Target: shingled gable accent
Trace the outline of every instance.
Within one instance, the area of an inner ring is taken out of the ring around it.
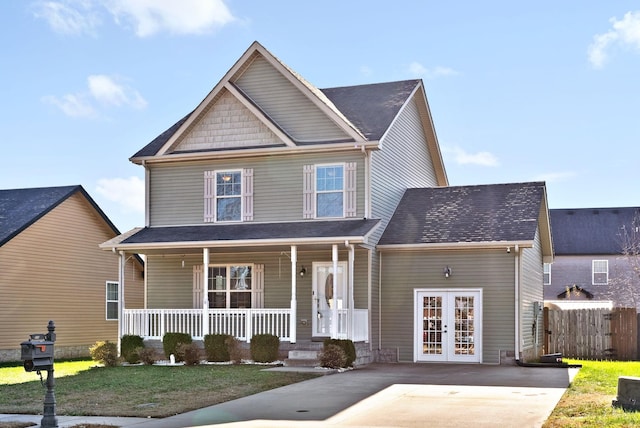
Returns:
[[[546,212],[546,192],[544,183],[534,182],[532,183],[520,183],[409,189],[405,193],[396,211],[379,242],[379,247],[405,245],[409,246],[480,245],[504,245],[508,243],[532,244],[536,235],[536,231],[540,229],[544,255],[548,257],[552,256],[552,252]]]

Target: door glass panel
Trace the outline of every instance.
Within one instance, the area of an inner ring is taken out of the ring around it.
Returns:
[[[454,313],[455,330],[454,337],[454,353],[457,355],[475,355],[474,338],[474,296],[455,296]]]
[[[443,353],[442,334],[442,330],[443,300],[441,296],[425,296],[423,299],[423,306],[422,310],[423,314],[423,332],[422,336],[423,348],[423,354],[439,355]]]

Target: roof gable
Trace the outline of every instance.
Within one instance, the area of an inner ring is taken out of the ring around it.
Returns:
[[[5,244],[59,205],[78,191],[85,197],[113,231],[118,234],[118,230],[80,185],[40,188],[0,190],[0,246]]]
[[[622,250],[621,236],[622,228],[632,226],[635,218],[640,215],[640,207],[624,207],[620,208],[594,208],[572,209],[550,209],[550,219],[555,250],[557,255],[604,254],[621,254]]]
[[[521,183],[408,189],[405,193],[384,233],[378,245],[404,245],[512,242],[534,241],[540,223],[544,223],[546,216],[546,193],[544,183]],[[545,255],[551,255],[550,243],[543,242]]]

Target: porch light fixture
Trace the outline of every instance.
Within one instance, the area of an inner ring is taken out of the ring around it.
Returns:
[[[303,264],[299,272],[300,277],[304,277],[306,273],[306,269]]]
[[[451,269],[448,265],[444,270],[444,274],[445,278],[449,278],[452,274],[452,270]]]

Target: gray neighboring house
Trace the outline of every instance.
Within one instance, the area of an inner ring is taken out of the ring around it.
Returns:
[[[555,256],[553,265],[545,265],[545,282],[544,291],[545,301],[552,302],[583,301],[611,301],[614,306],[633,307],[640,309],[638,290],[640,286],[640,276],[633,274],[633,267],[623,253],[623,246],[621,236],[624,231],[638,230],[639,224],[634,223],[640,219],[640,207],[551,209],[550,214],[552,233],[554,242]]]
[[[543,338],[542,319],[542,262],[551,262],[553,254],[547,207],[546,189],[543,182],[408,189],[380,240],[377,247],[381,254],[381,337],[385,346],[398,350],[400,360],[504,363],[514,359],[533,360],[542,353]],[[412,303],[412,310],[406,305]]]

